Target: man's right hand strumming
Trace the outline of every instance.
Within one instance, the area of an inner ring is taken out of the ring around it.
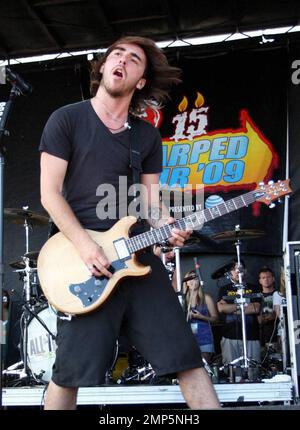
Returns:
[[[110,266],[110,263],[105,254],[101,246],[99,245],[93,240],[90,238],[78,247],[79,253],[82,259],[93,276],[105,276],[109,278],[112,276],[112,273],[107,270]]]

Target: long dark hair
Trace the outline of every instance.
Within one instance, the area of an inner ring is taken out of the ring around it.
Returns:
[[[143,49],[147,59],[147,65],[143,76],[146,80],[145,86],[140,90],[134,92],[130,105],[130,112],[134,114],[139,114],[150,104],[154,102],[160,105],[168,98],[168,94],[170,89],[173,84],[177,84],[181,82],[179,77],[181,72],[179,68],[170,66],[166,57],[162,50],[156,46],[155,42],[151,39],[137,36],[124,36],[112,44],[107,50],[102,58],[92,63],[90,91],[92,96],[96,95],[102,76],[100,69],[108,56],[115,48],[121,44],[134,44]]]

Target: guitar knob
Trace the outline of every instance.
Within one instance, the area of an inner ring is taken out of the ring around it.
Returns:
[[[81,291],[81,287],[78,285],[77,284],[74,288],[74,292],[76,293],[80,293]]]
[[[270,209],[273,209],[275,207],[275,203],[271,203],[269,206]]]
[[[273,185],[274,183],[273,179],[272,181],[271,179],[269,182],[268,180],[268,185]]]

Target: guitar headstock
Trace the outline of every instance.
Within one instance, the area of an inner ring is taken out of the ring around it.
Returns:
[[[280,197],[290,194],[292,190],[289,185],[290,180],[289,179],[285,180],[280,180],[275,183],[274,181],[269,181],[267,185],[262,182],[258,184],[260,185],[253,192],[258,194],[257,195],[256,201],[258,201],[268,205],[274,201],[280,199]]]

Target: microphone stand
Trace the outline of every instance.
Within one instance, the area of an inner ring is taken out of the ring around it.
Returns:
[[[199,265],[197,257],[194,257],[194,263],[195,269],[199,282],[200,286],[203,287],[204,285],[203,277],[202,277],[200,269],[200,265]]]
[[[3,312],[2,308],[3,304],[3,294],[4,272],[4,266],[3,253],[4,245],[3,236],[4,198],[4,167],[5,163],[4,154],[4,137],[9,135],[6,125],[14,103],[17,97],[21,95],[21,92],[17,85],[13,85],[10,94],[9,99],[6,103],[2,102],[1,104],[5,106],[1,116],[1,109],[0,112],[0,318],[1,328],[0,332],[1,336],[0,343],[0,369],[1,373],[0,384],[0,410],[2,407],[2,370],[3,366],[2,351],[2,344],[5,340],[3,330]]]

